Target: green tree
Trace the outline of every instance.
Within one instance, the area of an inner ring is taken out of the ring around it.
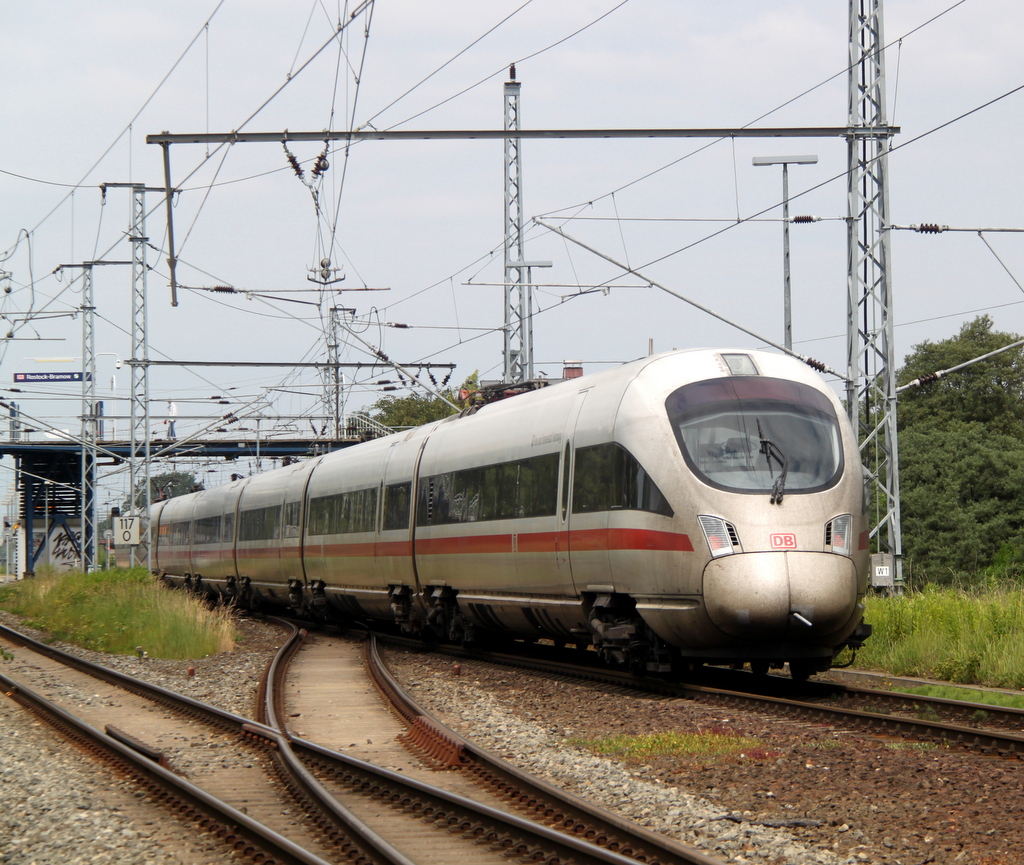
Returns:
[[[178,471],[172,471],[150,476],[150,493],[153,502],[182,495],[204,489],[204,486],[193,473]],[[126,499],[122,504],[122,513],[128,513],[131,505],[130,499]],[[141,493],[144,481],[139,481],[136,486]]]
[[[371,405],[367,411],[368,416],[376,422],[393,429],[397,429],[418,426],[442,419],[456,413],[448,403],[432,395],[415,393],[404,397],[384,396]],[[460,388],[443,392],[447,398],[461,408],[469,405],[467,396],[478,389],[478,372],[476,371],[463,382]]]
[[[1024,543],[1024,499],[1019,495],[1024,483],[1024,356],[1020,349],[1013,349],[901,394],[898,408],[904,553],[915,580],[941,583],[978,581],[987,575],[1018,576]],[[1014,334],[994,331],[991,319],[986,315],[964,325],[956,336],[939,342],[927,341],[915,347],[896,376],[900,384],[972,359],[1021,339]]]
[[[1013,349],[945,376],[934,382],[904,392],[899,398],[898,417],[900,428],[910,428],[923,422],[953,419],[983,423],[992,432],[1020,433],[1024,427],[1024,351]],[[950,368],[1020,340],[1017,334],[994,331],[992,319],[985,315],[966,323],[955,337],[938,342],[925,341],[914,348],[897,374],[897,382],[901,385],[927,374]]]

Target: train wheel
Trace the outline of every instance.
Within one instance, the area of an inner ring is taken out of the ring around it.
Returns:
[[[765,660],[750,661],[751,669],[754,675],[761,676],[767,675],[769,670],[769,662]]]
[[[807,681],[810,676],[816,671],[812,664],[806,661],[790,661],[789,664],[791,678],[795,681],[800,682]]]

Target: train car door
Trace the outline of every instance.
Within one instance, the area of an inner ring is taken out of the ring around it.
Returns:
[[[558,528],[555,545],[556,563],[559,575],[563,581],[571,583],[578,596],[580,590],[573,578],[571,558],[571,495],[575,429],[581,411],[590,388],[578,392],[568,414],[563,439],[562,461],[559,488]]]
[[[411,431],[408,435],[392,444],[383,460],[380,485],[380,527],[375,548],[375,560],[379,579],[382,585],[404,587],[414,592],[418,591],[413,555],[413,509],[416,469],[422,449],[428,437],[417,431]]]

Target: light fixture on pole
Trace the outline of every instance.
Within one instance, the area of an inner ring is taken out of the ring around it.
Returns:
[[[819,161],[817,155],[799,155],[797,156],[777,156],[753,157],[752,164],[756,166],[771,165],[782,165],[783,173],[783,243],[784,265],[784,344],[787,349],[792,350],[791,284],[790,277],[789,216],[788,168],[789,164],[815,164]]]

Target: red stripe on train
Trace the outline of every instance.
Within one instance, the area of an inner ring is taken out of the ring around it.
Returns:
[[[454,536],[416,539],[416,550],[418,555],[456,555],[565,552],[571,547],[572,552],[590,552],[636,550],[694,552],[692,544],[687,534],[640,529],[607,529],[579,530],[569,532],[542,532],[510,534]],[[412,546],[410,541],[372,542],[361,543],[307,544],[304,551],[307,558],[332,557],[360,558],[365,557],[409,557]],[[298,553],[298,547],[239,548],[238,559],[294,558]]]
[[[626,550],[646,550],[692,552],[693,548],[688,536],[684,534],[640,529],[596,529],[574,531],[567,533],[533,533],[416,539],[417,553],[423,555],[486,554],[520,552],[539,553],[565,551],[567,546],[574,552]]]

